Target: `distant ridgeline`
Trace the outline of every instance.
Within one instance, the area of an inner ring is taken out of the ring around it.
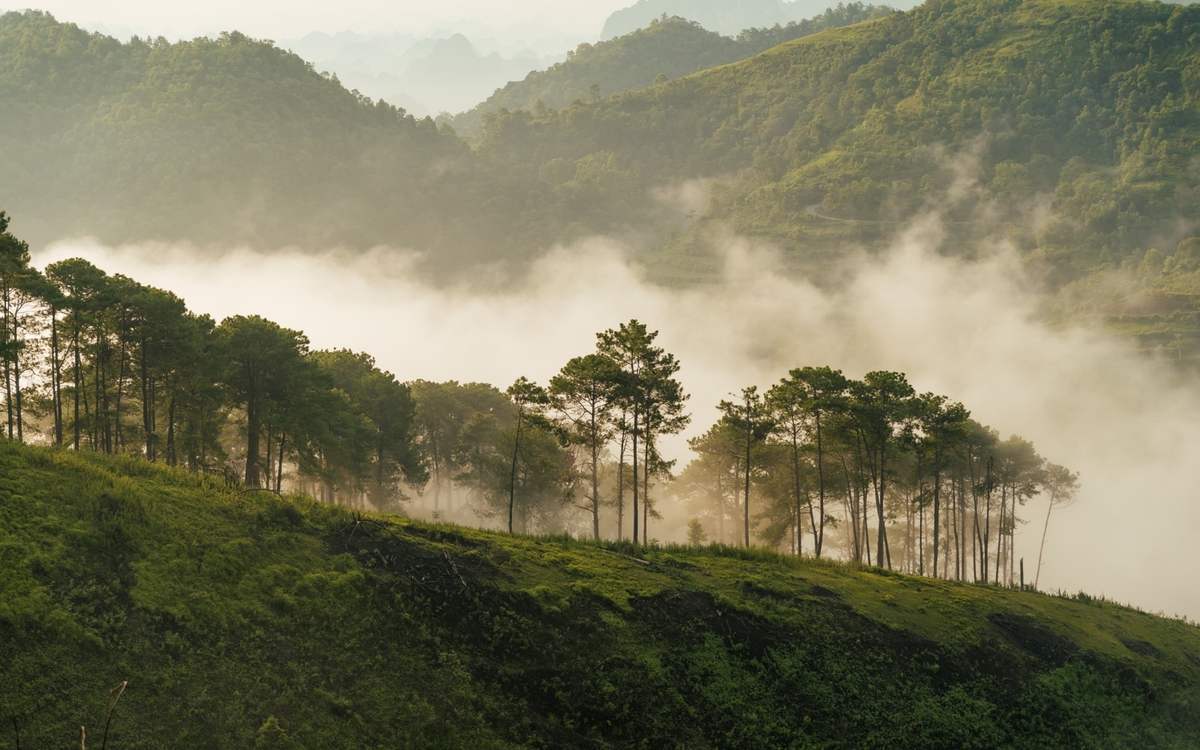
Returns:
[[[504,109],[539,111],[566,106],[577,100],[589,100],[643,87],[711,67],[744,59],[778,44],[829,28],[844,26],[891,13],[890,9],[855,2],[827,10],[811,19],[768,28],[746,28],[731,37],[708,30],[699,23],[677,16],[652,19],[645,27],[614,39],[594,44],[582,44],[568,55],[568,59],[544,71],[531,72],[524,80],[511,82],[473,109],[452,119],[452,124],[461,134],[477,135],[487,114]]]
[[[87,233],[109,241],[153,239],[306,247],[394,245],[423,249],[443,268],[463,268],[466,261],[525,260],[551,244],[591,234],[633,234],[649,247],[660,275],[681,280],[706,272],[701,251],[714,221],[779,244],[798,267],[818,268],[847,244],[879,246],[911,219],[936,208],[946,221],[953,246],[967,252],[983,238],[1009,240],[1062,285],[1090,286],[1106,270],[1136,279],[1141,294],[1090,312],[1120,315],[1119,323],[1151,344],[1196,335],[1200,260],[1194,228],[1200,197],[1200,7],[1141,2],[964,0],[936,3],[819,33],[873,11],[853,5],[810,23],[728,39],[670,19],[621,39],[578,50],[568,62],[509,86],[462,119],[464,129],[480,128],[474,149],[448,128],[355,95],[289,53],[237,34],[174,44],[140,39],[124,44],[32,12],[0,16],[0,144],[6,162],[0,204],[18,216],[32,242]],[[649,197],[658,188],[693,178],[717,178],[710,205],[685,220]],[[750,58],[689,74],[689,70],[746,55]],[[753,54],[786,34],[804,36]]]
[[[780,26],[818,15],[831,6],[826,0],[740,0],[736,3],[725,0],[639,0],[632,5],[611,14],[604,24],[602,38],[607,40],[630,33],[662,17],[678,16],[695,22],[718,33],[734,36],[747,29]],[[895,6],[910,7],[912,2],[903,0]]]

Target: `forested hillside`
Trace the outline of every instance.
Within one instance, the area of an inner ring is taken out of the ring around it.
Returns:
[[[547,108],[561,108],[577,100],[592,100],[619,92],[645,87],[659,81],[676,78],[702,69],[746,58],[778,44],[826,29],[839,27],[887,14],[888,9],[855,2],[829,9],[813,18],[768,28],[749,28],[732,37],[709,31],[693,21],[678,17],[656,19],[644,28],[612,40],[582,45],[570,53],[567,60],[546,70],[532,72],[523,80],[509,83],[473,109],[454,118],[453,125],[462,134],[474,134],[480,129],[487,114],[504,109],[537,111]]]
[[[990,229],[1012,221],[1024,243],[1087,269],[1166,240],[1175,220],[1192,215],[1199,178],[1192,158],[1200,141],[1200,8],[1152,3],[1034,0],[1023,2],[931,2],[913,11],[792,41],[749,60],[648,89],[539,115],[515,113],[496,121],[486,137],[486,155],[515,169],[521,163],[545,175],[554,163],[608,163],[615,194],[677,178],[735,175],[736,187],[723,190],[714,214],[732,219],[739,230],[786,239],[818,239],[830,232],[856,238],[879,236],[889,225],[935,206],[949,210],[949,219]],[[1055,217],[1034,233],[1024,218],[1031,202],[1044,204]],[[964,157],[975,164],[957,169]]]
[[[611,230],[654,207],[635,197],[672,180],[717,177],[707,209],[667,241],[658,268],[681,279],[705,272],[706,247],[715,227],[730,224],[740,233],[774,240],[811,273],[852,245],[875,245],[892,237],[907,221],[936,209],[951,235],[948,245],[966,253],[995,238],[1010,242],[1060,286],[1074,281],[1081,290],[1113,288],[1096,274],[1116,272],[1123,293],[1099,292],[1101,302],[1065,313],[1106,316],[1153,346],[1168,342],[1193,352],[1200,337],[1200,294],[1192,248],[1200,183],[1195,157],[1200,144],[1200,7],[1156,3],[1036,0],[1020,1],[930,2],[914,10],[785,43],[745,61],[597,102],[578,102],[560,111],[499,115],[490,122],[481,151],[491,161],[551,184],[564,202],[582,203]],[[1131,277],[1143,291],[1129,294]]]
[[[178,747],[475,748],[545,747],[834,748],[1189,747],[1199,733],[1200,637],[1196,628],[1081,596],[1074,600],[908,577],[722,548],[664,549],[533,539],[372,517],[295,498],[247,491],[133,458],[114,458],[0,442],[0,657],[4,747],[64,747],[78,742],[83,725],[90,747],[141,748]]]
[[[462,215],[462,186],[477,180],[468,148],[456,137],[386,104],[367,101],[320,74],[299,57],[236,33],[181,43],[141,39],[125,43],[57,21],[41,12],[0,15],[0,150],[5,159],[0,204],[26,217],[26,234],[38,240],[88,233],[110,240],[183,239],[202,243],[325,246],[364,246],[384,241],[419,247],[453,244],[444,217]]]
[[[1009,240],[1056,285],[1102,302],[1068,309],[1064,316],[1104,315],[1150,344],[1200,338],[1194,219],[1200,186],[1195,157],[1200,141],[1200,8],[1123,0],[962,0],[930,2],[918,9],[794,39],[745,60],[604,98],[603,91],[656,78],[662,67],[641,52],[645,40],[676,39],[699,66],[713,36],[671,20],[586,54],[496,95],[535,111],[501,109],[490,117],[475,151],[450,130],[348,92],[292,55],[239,35],[174,44],[140,39],[126,45],[31,12],[0,17],[0,146],[7,159],[0,203],[23,218],[24,234],[35,243],[86,233],[105,241],[190,240],[201,244],[365,248],[380,244],[427,250],[427,261],[458,273],[485,263],[535,257],[551,245],[598,233],[632,238],[660,277],[686,282],[714,272],[705,253],[718,226],[777,242],[795,265],[818,272],[850,245],[877,248],[912,219],[936,207],[958,252],[973,252],[986,240]],[[702,178],[712,200],[681,216],[650,197],[689,178]],[[1109,271],[1135,280],[1139,294],[1114,296],[1103,291]],[[537,98],[573,97],[559,109],[536,107]],[[604,70],[605,82],[590,81],[590,69]],[[727,45],[760,45],[750,37]]]
[[[1198,118],[1197,7],[1136,2],[964,0],[944,2],[788,42],[747,60],[606,99],[571,102],[563,108],[502,113],[488,126],[478,159],[455,135],[349,93],[292,55],[238,35],[176,44],[139,40],[126,45],[35,13],[5,15],[0,23],[0,140],[10,162],[0,201],[22,218],[33,241],[77,232],[124,240],[152,237],[308,246],[394,244],[473,254],[529,253],[572,235],[644,225],[658,216],[645,192],[683,178],[727,177],[709,216],[730,219],[738,230],[782,240],[800,256],[848,239],[871,241],[894,230],[896,223],[936,204],[965,235],[1002,230],[1059,267],[1081,274],[1154,248],[1171,256],[1196,202]],[[693,39],[698,30],[670,21],[645,34]],[[588,59],[638,47],[629,43],[595,48]],[[574,76],[582,62],[545,73],[547,79]]]

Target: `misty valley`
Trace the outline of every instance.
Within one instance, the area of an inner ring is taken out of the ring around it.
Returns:
[[[929,0],[917,6],[794,0],[521,0],[502,10],[486,2],[204,5],[45,0],[44,8],[0,12],[0,748],[1148,748],[1200,747],[1200,591],[1192,549],[1200,515],[1191,469],[1200,456],[1200,6],[1135,0]]]

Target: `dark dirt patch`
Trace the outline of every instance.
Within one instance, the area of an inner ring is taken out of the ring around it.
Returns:
[[[786,632],[778,626],[759,616],[718,600],[707,592],[695,591],[669,590],[649,596],[632,598],[630,602],[635,616],[661,639],[691,644],[699,642],[708,633],[717,634],[731,647],[744,647],[755,659],[763,656],[772,646],[785,640]]]
[[[810,589],[808,593],[814,596],[832,599],[842,599],[841,595],[837,592],[819,585],[813,585]]]
[[[759,599],[784,603],[792,603],[796,601],[798,597],[792,593],[768,587],[753,581],[745,580],[737,582],[738,589],[745,595]]]
[[[1122,644],[1131,651],[1142,656],[1156,658],[1161,657],[1162,653],[1158,648],[1148,642],[1142,640],[1130,638],[1120,638]]]
[[[436,528],[428,528],[420,526],[407,526],[402,528],[402,533],[430,540],[435,542],[451,544],[462,547],[473,549],[490,546],[488,542],[468,537],[460,533],[448,530]]]
[[[1079,649],[1075,643],[1027,616],[1010,613],[993,613],[988,616],[988,620],[1002,632],[1015,645],[1039,659],[1055,666],[1065,664]]]
[[[682,570],[695,571],[702,570],[699,566],[677,558],[670,557],[666,557],[654,561],[665,567],[673,568]]]

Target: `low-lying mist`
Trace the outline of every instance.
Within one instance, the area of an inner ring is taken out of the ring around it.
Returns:
[[[636,316],[661,331],[660,342],[682,360],[681,379],[692,396],[690,436],[716,420],[715,403],[746,384],[770,385],[792,367],[828,363],[855,377],[875,368],[905,371],[918,391],[935,391],[964,402],[979,421],[1032,440],[1042,454],[1081,473],[1082,487],[1077,503],[1054,512],[1042,575],[1043,589],[1082,589],[1167,613],[1200,617],[1200,588],[1194,584],[1193,532],[1200,527],[1200,503],[1191,472],[1200,459],[1194,431],[1200,422],[1200,390],[1168,366],[1135,351],[1131,343],[1095,328],[1050,326],[1039,315],[1045,294],[1012,254],[999,247],[970,262],[941,255],[941,230],[935,218],[910,226],[882,256],[848,255],[835,289],[784,275],[777,251],[732,236],[713,242],[725,263],[721,279],[697,287],[669,288],[648,281],[627,247],[603,238],[551,250],[510,286],[436,285],[417,280],[413,255],[386,249],[358,255],[334,251],[318,255],[233,249],[219,256],[160,245],[106,247],[82,240],[57,243],[35,257],[39,266],[68,256],[83,256],[103,268],[179,293],[193,310],[221,316],[256,313],[307,333],[314,348],[347,347],[368,352],[401,379],[484,381],[503,387],[522,374],[545,382],[568,358],[591,350],[595,332]],[[1034,561],[1045,505],[1037,501],[1023,510],[1029,525],[1018,535],[1017,554]],[[685,434],[675,441],[670,452],[686,461]]]

